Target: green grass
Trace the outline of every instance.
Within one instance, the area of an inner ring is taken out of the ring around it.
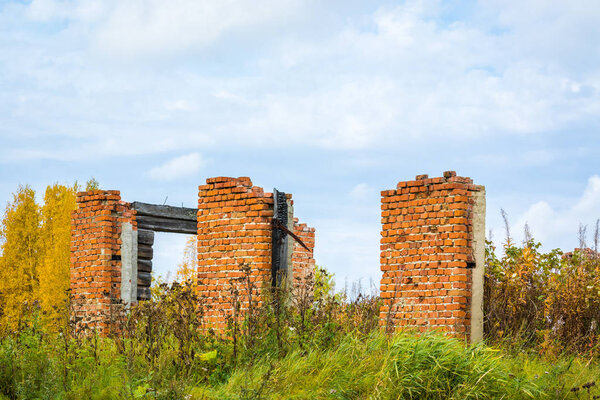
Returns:
[[[279,360],[262,359],[249,368],[238,368],[226,383],[219,387],[211,389],[207,398],[237,399],[241,398],[288,399],[500,399],[540,398],[542,390],[524,375],[513,376],[499,353],[485,346],[466,347],[459,341],[433,334],[421,336],[406,334],[389,339],[378,333],[365,338],[349,335],[334,349],[323,351],[315,350],[306,354],[296,351]]]
[[[233,361],[228,345],[219,344],[215,358],[214,353],[196,356],[194,364],[186,371],[177,366],[177,351],[166,343],[157,360],[151,361],[131,342],[130,351],[120,352],[112,339],[100,339],[95,347],[93,340],[81,342],[66,359],[60,336],[24,334],[17,338],[6,338],[0,341],[0,399],[310,399],[587,399],[600,394],[596,387],[580,388],[583,384],[595,381],[600,373],[598,362],[572,357],[563,357],[550,361],[523,352],[513,353],[483,345],[465,346],[463,342],[436,334],[418,335],[407,333],[389,337],[379,332],[366,335],[347,333],[336,344],[323,348],[315,347],[306,350],[294,349],[283,355],[261,352],[261,356],[245,356]]]

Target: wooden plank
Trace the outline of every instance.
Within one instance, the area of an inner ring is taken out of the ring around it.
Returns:
[[[138,261],[139,259],[146,260],[152,260],[153,256],[153,250],[151,246],[142,245],[138,245]]]
[[[138,273],[141,272],[152,272],[152,261],[150,260],[142,260],[138,259]]]
[[[139,229],[145,229],[160,232],[166,232],[190,234],[197,234],[197,220],[189,220],[173,219],[158,217],[147,216],[141,215],[143,216],[136,216],[137,225]]]
[[[140,286],[145,287],[149,287],[151,284],[152,279],[152,275],[151,273],[143,272],[138,272],[137,284],[139,288]]]
[[[138,243],[147,245],[152,246],[154,242],[154,231],[141,229],[138,229]]]
[[[151,298],[151,292],[149,287],[138,287],[137,299],[140,300],[150,300]]]
[[[175,207],[166,205],[157,205],[139,202],[132,202],[132,208],[136,210],[138,216],[146,216],[193,221],[197,221],[197,214],[198,210],[194,208]]]
[[[287,234],[279,226],[286,227],[288,222],[288,210],[286,194],[273,188],[274,212],[274,223],[272,229],[272,285],[278,287],[282,284],[285,275],[288,271],[288,259],[287,255],[288,239]]]

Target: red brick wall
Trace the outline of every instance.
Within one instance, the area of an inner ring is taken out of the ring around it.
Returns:
[[[293,277],[294,285],[305,282],[309,276],[314,275],[315,263],[313,252],[315,245],[315,228],[308,227],[306,223],[299,223],[298,218],[294,218],[294,234],[299,237],[310,250],[307,250],[291,237],[288,238],[293,244],[292,263]]]
[[[251,283],[253,304],[257,307],[261,306],[261,295],[263,290],[271,285],[271,262],[273,199],[272,193],[265,193],[262,188],[254,186],[249,178],[216,177],[207,179],[206,185],[199,186],[198,221],[198,286],[199,294],[207,305],[206,320],[209,326],[221,331],[226,326],[228,319],[233,317],[234,296],[232,292],[237,291],[240,304],[240,319],[247,311],[249,302],[248,279]],[[292,267],[303,273],[309,265],[314,265],[314,261],[306,254],[306,250],[293,244]],[[314,245],[314,229],[301,224],[293,226],[295,231],[309,247]],[[290,242],[296,242],[290,237]],[[286,196],[291,200],[291,195]]]
[[[262,188],[253,186],[251,180],[245,177],[237,178],[218,177],[207,179],[207,184],[199,187],[198,220],[198,271],[199,293],[209,307],[206,311],[206,320],[209,325],[219,330],[226,326],[227,317],[233,315],[233,291],[238,290],[242,311],[248,307],[248,283],[247,278],[251,281],[253,301],[258,301],[264,285],[270,284],[271,276],[271,222],[273,215],[273,201],[272,194],[264,192]]]
[[[249,178],[234,178],[219,177],[207,179],[207,184],[199,187],[198,222],[198,290],[206,309],[206,322],[221,331],[233,313],[234,295],[236,290],[241,305],[240,318],[248,307],[248,286],[250,281],[254,306],[260,307],[262,289],[271,285],[271,258],[273,198],[271,193],[264,193],[263,189],[253,186]],[[118,191],[95,191],[78,193],[77,197],[78,209],[72,213],[71,286],[75,307],[73,316],[79,320],[79,324],[98,328],[102,333],[108,329],[110,319],[120,315],[121,281],[121,229],[123,222],[130,222],[135,230],[135,212],[128,203],[122,202]],[[292,266],[294,272],[303,276],[315,265],[311,252],[307,252],[290,237]],[[302,224],[294,223],[294,230],[310,249],[314,248],[314,229]]]
[[[135,219],[129,204],[121,201],[120,191],[98,191],[82,192],[77,194],[78,209],[72,212],[72,225],[70,283],[74,312],[72,316],[77,320],[79,328],[85,326],[98,329],[101,334],[106,332],[111,318],[117,312],[119,307],[114,305],[116,299],[120,299],[120,283],[121,275],[120,244],[121,226],[123,222],[131,222],[135,230]]]
[[[398,183],[396,190],[381,191],[382,198],[381,267],[383,274],[381,282],[381,297],[384,302],[380,312],[381,324],[391,328],[415,327],[419,330],[439,329],[458,336],[469,337],[471,318],[470,311],[472,276],[471,272],[474,259],[472,244],[473,236],[473,194],[485,188],[474,184],[471,179],[457,176],[453,171],[447,171],[443,177],[429,179],[426,175],[417,176],[416,180]]]
[[[397,190],[382,191],[381,296],[384,302],[380,315],[382,324],[393,328],[416,327],[420,330],[439,328],[452,334],[469,337],[470,332],[472,285],[474,196],[485,188],[473,184],[471,179],[457,176],[452,171],[439,178],[418,177],[413,181],[398,183]],[[198,290],[207,306],[206,320],[212,327],[222,330],[233,313],[235,291],[241,306],[240,315],[248,308],[248,281],[251,285],[254,305],[260,307],[262,290],[271,285],[271,252],[273,205],[272,195],[253,185],[249,178],[216,177],[207,180],[207,184],[199,187],[198,218]],[[119,310],[121,275],[121,227],[124,222],[130,222],[135,230],[135,214],[128,203],[121,201],[119,191],[93,191],[77,193],[78,209],[72,213],[71,286],[74,302],[74,314],[79,324],[98,328],[102,333],[108,329],[110,320]],[[303,279],[314,269],[315,262],[312,253],[315,242],[315,230],[294,220],[293,231],[312,251],[307,251],[290,237],[293,277]]]

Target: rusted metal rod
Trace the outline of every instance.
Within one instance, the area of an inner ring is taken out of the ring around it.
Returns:
[[[273,217],[272,222],[272,224],[274,228],[276,228],[280,229],[289,235],[295,240],[303,247],[307,250],[307,251],[312,252],[304,243],[299,237],[292,232],[277,219]]]

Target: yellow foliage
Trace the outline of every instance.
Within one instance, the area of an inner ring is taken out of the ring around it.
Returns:
[[[69,286],[70,250],[70,222],[71,212],[76,206],[75,192],[77,186],[69,187],[56,184],[45,189],[44,206],[40,208],[35,201],[35,192],[27,186],[19,188],[13,196],[13,201],[8,204],[1,225],[0,234],[2,254],[0,261],[0,329],[14,330],[26,314],[31,312],[39,306],[43,312],[44,321],[54,327],[66,317],[67,290]]]
[[[188,238],[186,245],[184,249],[184,253],[182,261],[179,265],[176,274],[176,280],[184,282],[185,281],[190,281],[197,284],[198,275],[197,277],[197,236],[195,235]]]
[[[505,246],[502,258],[496,257],[493,246],[489,241],[486,249],[487,261],[486,270],[484,311],[486,316],[484,321],[486,336],[491,341],[509,339],[513,344],[538,346],[539,351],[548,356],[557,356],[566,350],[581,353],[585,352],[596,355],[600,354],[600,349],[597,344],[600,336],[600,257],[595,251],[577,251],[566,257],[557,249],[544,253],[540,252],[540,243],[529,240],[520,247],[509,242]]]
[[[7,329],[14,330],[22,319],[26,309],[35,299],[39,285],[39,273],[38,269],[41,256],[40,233],[40,210],[35,201],[35,191],[27,186],[20,186],[17,193],[13,194],[13,201],[7,205],[4,217],[1,224],[0,233],[2,240],[2,256],[0,260],[0,304],[2,308],[0,318],[0,329]]]
[[[55,184],[46,188],[42,213],[41,243],[44,253],[39,268],[40,279],[38,296],[44,315],[45,321],[51,326],[55,326],[66,318],[67,291],[70,284],[70,247],[71,235],[70,226],[71,212],[76,208],[76,185],[71,187]]]

